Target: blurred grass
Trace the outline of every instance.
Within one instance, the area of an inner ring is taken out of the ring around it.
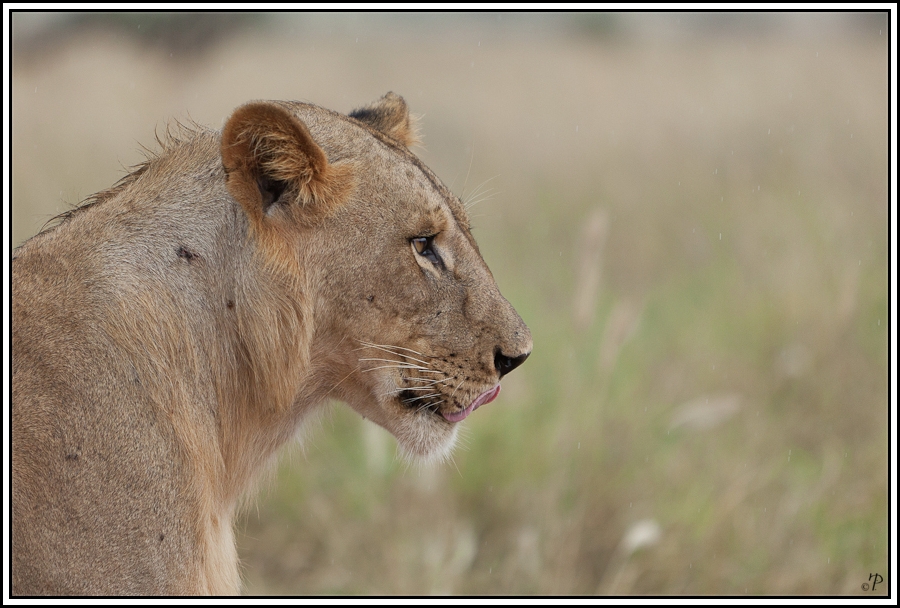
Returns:
[[[238,535],[248,594],[858,594],[872,571],[887,575],[887,34],[882,21],[817,15],[759,18],[743,29],[730,19],[727,36],[716,36],[715,20],[686,33],[659,16],[628,16],[581,22],[555,18],[348,19],[333,16],[286,19],[277,27],[254,24],[199,55],[177,56],[106,29],[82,29],[60,48],[13,57],[13,232],[16,243],[35,231],[46,218],[122,176],[118,165],[139,161],[137,142],[150,143],[153,128],[173,116],[218,126],[232,108],[252,98],[301,98],[344,112],[395,89],[425,118],[422,157],[462,197],[491,196],[472,207],[476,238],[502,290],[532,329],[536,349],[527,364],[504,381],[502,397],[467,422],[453,465],[427,470],[397,462],[392,438],[341,406],[333,407],[300,448],[286,449],[275,476],[248,508]],[[629,540],[637,529],[647,532],[643,546]]]

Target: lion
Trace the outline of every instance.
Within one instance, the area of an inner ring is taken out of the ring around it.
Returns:
[[[499,395],[501,378],[521,364],[533,349],[529,328],[499,291],[471,233],[465,206],[409,149],[415,141],[414,123],[403,98],[391,93],[347,116],[303,102],[252,102],[235,110],[220,133],[197,126],[162,141],[162,149],[114,186],[94,196],[16,250],[12,267],[12,591],[14,595],[238,594],[241,586],[232,527],[239,502],[276,452],[329,400],[342,401],[395,436],[402,454],[418,460],[440,460],[450,454],[462,420]]]

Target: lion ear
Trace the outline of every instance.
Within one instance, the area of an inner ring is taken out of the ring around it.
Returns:
[[[405,146],[409,147],[419,142],[415,117],[411,116],[405,100],[400,96],[392,92],[388,93],[376,101],[364,107],[355,110],[348,115],[397,140]]]
[[[227,121],[222,133],[221,154],[229,191],[259,228],[263,225],[268,212],[277,204],[286,206],[294,218],[308,224],[327,214],[346,199],[352,184],[352,175],[347,165],[330,165],[325,153],[313,139],[304,123],[283,107],[267,102],[253,102],[238,108]]]

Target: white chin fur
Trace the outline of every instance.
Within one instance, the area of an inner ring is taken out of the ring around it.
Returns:
[[[437,424],[428,423],[422,424],[421,419],[416,420],[406,419],[401,425],[402,429],[398,432],[392,431],[397,439],[400,455],[403,460],[410,463],[427,465],[431,464],[442,463],[449,460],[458,438],[459,432],[459,425],[455,424],[448,429],[443,424],[439,428]]]
[[[449,460],[459,434],[459,424],[450,424],[431,413],[419,412],[400,404],[397,400],[398,388],[389,376],[383,376],[378,391],[373,393],[380,396],[376,400],[377,405],[371,401],[359,401],[351,400],[347,401],[357,412],[388,431],[397,439],[399,456],[407,463],[425,465],[439,463]]]

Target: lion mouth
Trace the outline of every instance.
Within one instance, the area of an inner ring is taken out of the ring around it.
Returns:
[[[499,383],[493,387],[482,393],[473,400],[469,406],[462,410],[455,412],[441,412],[439,405],[441,401],[435,402],[428,400],[416,395],[413,391],[408,390],[400,392],[400,401],[404,404],[410,407],[414,407],[420,411],[429,411],[435,415],[439,415],[449,422],[454,423],[462,421],[466,418],[476,409],[481,406],[494,400],[499,395],[501,388]]]
[[[476,409],[481,406],[494,400],[499,394],[502,386],[498,383],[497,385],[479,395],[468,407],[461,411],[457,412],[441,412],[442,416],[448,421],[454,423],[462,421],[472,413]]]

